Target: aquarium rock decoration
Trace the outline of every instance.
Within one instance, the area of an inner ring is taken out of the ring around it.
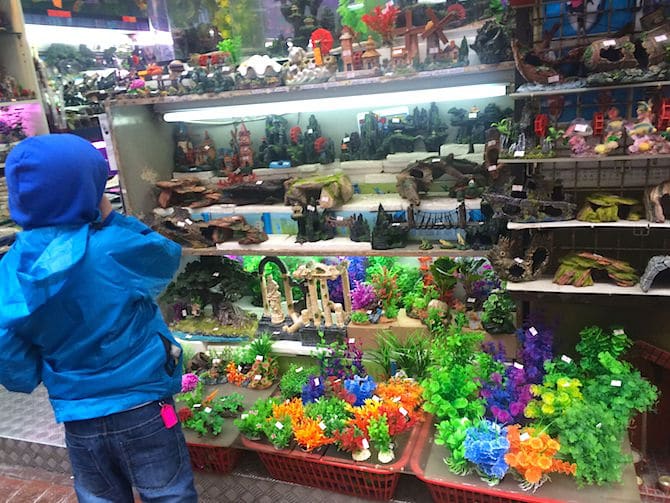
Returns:
[[[644,292],[648,292],[657,276],[661,273],[669,269],[670,269],[670,256],[655,256],[650,259],[644,272],[640,279],[640,287]]]
[[[489,252],[488,257],[491,264],[501,279],[516,282],[530,281],[539,277],[546,269],[550,261],[553,240],[551,233],[534,233],[528,247],[524,247],[521,237],[501,237],[498,242]]]
[[[582,252],[583,253],[572,254],[560,259],[558,268],[554,276],[554,283],[561,285],[572,285],[577,287],[592,286],[594,282],[592,275],[592,270],[602,270],[606,272],[609,278],[613,280],[617,286],[624,287],[633,287],[638,281],[638,276],[634,268],[630,266],[627,262],[608,258],[594,253]]]

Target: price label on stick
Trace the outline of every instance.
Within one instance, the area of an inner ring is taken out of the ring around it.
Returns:
[[[280,422],[278,420],[275,424],[275,426],[277,429],[282,430],[284,427],[284,425]]]
[[[572,358],[569,357],[565,355],[562,355],[561,358],[562,361],[568,364],[572,363]]]
[[[517,362],[514,362],[513,366],[518,369],[523,369],[524,367],[523,365]]]
[[[558,75],[554,75],[547,78],[549,84],[550,83],[555,83],[560,81],[560,76]]]
[[[263,360],[264,359],[262,355],[257,355],[256,357],[256,361],[262,362]]]
[[[211,414],[212,409],[210,407],[206,407],[204,410],[204,412],[209,414],[210,412]]]
[[[314,378],[313,382],[314,384],[314,386],[320,386],[320,380],[317,376],[317,378]]]
[[[537,336],[538,334],[538,332],[536,328],[534,327],[530,327],[529,329],[529,333],[533,336]]]
[[[524,433],[520,435],[520,441],[524,442],[530,439],[530,437],[529,433],[525,432]]]
[[[399,407],[398,411],[404,416],[407,416],[408,412],[404,407]]]
[[[525,186],[516,184],[512,186],[512,191],[515,192],[522,192],[524,191],[524,187]]]
[[[356,339],[352,337],[353,338],[349,338],[348,343],[351,344],[355,344],[356,340]]]
[[[611,380],[611,386],[616,387],[621,387],[622,385],[622,381],[620,380]]]
[[[262,375],[255,375],[254,378],[255,381],[260,381],[262,379]]]
[[[376,402],[380,402],[381,400],[379,396],[375,395],[373,395],[372,400]]]
[[[294,370],[296,371],[294,372],[299,373],[303,371],[303,367],[299,367]]]
[[[578,132],[586,132],[587,130],[587,125],[585,124],[576,124],[574,128],[575,131]]]
[[[323,421],[319,423],[319,426],[321,430],[326,430],[326,425]]]

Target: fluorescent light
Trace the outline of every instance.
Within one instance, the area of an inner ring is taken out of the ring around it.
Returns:
[[[321,112],[347,110],[370,110],[382,107],[424,104],[434,102],[467,101],[475,99],[490,98],[505,96],[507,89],[506,84],[499,83],[420,90],[321,98],[304,100],[282,101],[267,103],[256,103],[241,105],[222,106],[167,112],[162,117],[167,122],[189,122],[208,121],[244,118],[251,116],[282,115],[293,113]]]

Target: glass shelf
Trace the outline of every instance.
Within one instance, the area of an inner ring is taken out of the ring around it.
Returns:
[[[585,93],[603,91],[618,89],[627,89],[649,87],[661,87],[670,85],[670,81],[651,81],[647,82],[642,82],[616,85],[602,86],[586,87],[564,88],[558,87],[554,89],[545,89],[534,91],[510,92],[509,96],[514,99],[520,99],[536,97]]]

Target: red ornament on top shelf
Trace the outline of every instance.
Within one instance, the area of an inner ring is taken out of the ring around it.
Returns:
[[[602,134],[604,130],[604,112],[595,112],[593,115],[592,126],[593,130],[593,134],[597,136]]]
[[[320,28],[311,33],[311,42],[313,47],[316,47],[318,42],[322,55],[324,56],[328,55],[333,46],[334,39],[330,31]]]
[[[670,125],[670,98],[663,98],[660,104],[658,116],[658,131],[665,131]]]
[[[548,116],[545,114],[539,114],[535,117],[534,126],[534,131],[537,136],[543,139],[546,135],[549,122]]]

